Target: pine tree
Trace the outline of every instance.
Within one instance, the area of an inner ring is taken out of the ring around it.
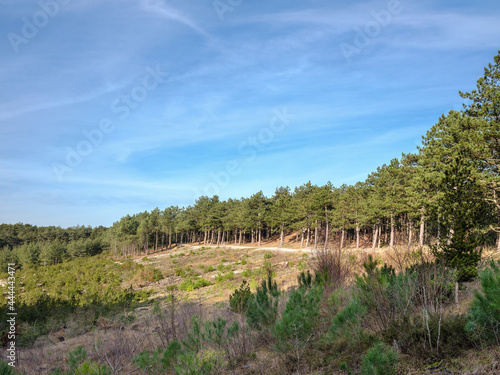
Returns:
[[[481,250],[479,246],[479,234],[477,230],[477,223],[481,221],[481,217],[484,213],[485,204],[481,196],[481,190],[474,173],[474,167],[467,156],[466,150],[460,150],[450,162],[445,172],[442,186],[443,194],[440,204],[444,229],[440,246],[435,248],[437,260],[443,261],[445,265],[457,270],[456,282],[463,282],[473,280],[477,275],[477,265],[481,258]]]

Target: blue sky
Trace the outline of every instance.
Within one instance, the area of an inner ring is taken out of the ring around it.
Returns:
[[[270,197],[278,186],[294,187],[309,181],[316,184],[353,184],[393,158],[416,151],[422,136],[445,112],[462,107],[458,91],[470,91],[500,48],[500,4],[497,0],[471,1],[392,0],[388,1],[264,0],[44,0],[40,1],[0,0],[0,222],[45,225],[110,225],[124,215],[174,205],[185,206],[193,204],[197,196],[218,194],[222,199],[246,197],[260,190]]]

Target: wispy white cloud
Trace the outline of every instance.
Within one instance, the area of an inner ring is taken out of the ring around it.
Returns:
[[[211,38],[209,34],[204,30],[197,25],[194,21],[180,11],[168,5],[162,0],[139,0],[141,7],[144,11],[152,13],[160,17],[173,20],[178,22],[190,28],[199,34],[207,38]]]

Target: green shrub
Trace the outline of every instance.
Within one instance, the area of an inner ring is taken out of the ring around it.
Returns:
[[[154,374],[155,373],[160,373],[163,369],[163,364],[161,360],[161,350],[158,349],[152,352],[146,350],[140,353],[134,357],[134,361],[140,370],[141,369],[144,373]]]
[[[199,275],[192,267],[193,266],[187,266],[186,268],[178,267],[174,270],[176,276],[183,277],[190,276],[195,277]]]
[[[297,350],[298,346],[302,347],[309,339],[317,320],[319,314],[320,304],[323,292],[321,287],[313,288],[300,288],[296,289],[291,292],[281,319],[277,322],[274,330],[274,334],[278,344],[278,348],[283,351],[291,350],[294,345]]]
[[[302,260],[300,261],[299,261],[297,265],[297,269],[300,271],[304,271],[307,267],[307,262],[306,262]],[[305,253],[304,255],[306,255]]]
[[[229,280],[234,280],[235,277],[233,272],[231,271],[230,271],[223,274],[222,273],[218,273],[215,278],[216,282],[218,283]]]
[[[145,350],[134,357],[134,361],[140,370],[141,369],[144,373],[151,374],[158,374],[163,373],[167,370],[172,370],[177,361],[178,356],[182,353],[182,349],[181,344],[175,340],[168,344],[167,348],[162,352],[159,348],[152,352]]]
[[[274,268],[272,263],[268,261],[265,261],[262,266],[261,268],[261,272],[265,275],[267,275],[271,273],[273,273],[273,268]]]
[[[234,312],[242,314],[246,312],[248,307],[249,301],[253,296],[251,292],[250,288],[246,280],[243,280],[240,288],[235,290],[233,294],[230,294],[229,299],[229,303],[230,309]]]
[[[185,291],[189,292],[203,287],[211,285],[211,283],[207,280],[203,278],[198,278],[189,276],[179,285],[179,289]]]
[[[395,370],[398,359],[398,353],[392,348],[387,346],[382,343],[376,343],[362,358],[361,374],[366,375],[391,375],[395,374]]]
[[[3,360],[0,360],[0,375],[15,375],[15,372],[12,367],[8,365],[8,363]]]
[[[311,275],[309,270],[308,269],[307,274],[302,271],[297,278],[299,288],[311,288],[312,286],[312,275]]]
[[[315,274],[314,278],[308,269],[306,274],[303,270],[297,278],[299,288],[304,288],[308,289],[312,287],[314,286],[312,285],[320,286],[318,285],[324,286],[326,281],[325,278],[324,274]]]
[[[91,362],[85,361],[87,362],[82,363],[79,367],[75,373],[77,375],[112,375],[112,373],[111,369],[107,366],[103,364],[99,364],[95,362]]]
[[[69,352],[68,354],[67,361],[71,372],[76,373],[79,366],[86,358],[87,356],[87,352],[81,345],[74,349],[75,350]]]
[[[475,338],[497,343],[500,342],[500,262],[496,263],[492,260],[489,268],[482,271],[480,275],[481,285],[481,293],[475,290],[475,298],[469,311],[468,322],[465,329]]]
[[[361,319],[366,312],[366,308],[361,303],[357,297],[353,297],[343,309],[334,316],[329,330],[329,334],[334,337],[340,334],[348,335],[350,338],[355,339],[363,335],[363,332],[361,326]]]
[[[270,251],[268,251],[264,253],[264,259],[267,259],[265,260],[272,258],[274,255],[274,253]]]
[[[242,273],[242,276],[248,278],[252,276],[252,270],[250,268],[246,268]]]
[[[170,368],[174,366],[177,360],[177,358],[182,351],[182,348],[180,343],[176,340],[173,341],[169,343],[169,344],[163,353],[161,360],[163,364],[163,367],[166,369]]]
[[[278,298],[280,294],[276,282],[272,280],[272,274],[269,272],[267,280],[263,280],[260,287],[257,288],[254,298],[250,299],[246,315],[248,324],[253,328],[259,330],[265,327],[268,327],[274,324],[276,320],[278,311]]]
[[[240,263],[242,264],[240,265],[245,265],[249,262],[245,259],[242,259]]]
[[[350,364],[358,363],[361,357],[369,347],[373,344],[374,336],[366,333],[363,328],[364,321],[363,319],[367,309],[361,303],[359,298],[350,296],[350,300],[344,295],[348,293],[344,291],[337,296],[333,297],[332,302],[343,301],[347,298],[347,303],[332,319],[330,327],[327,333],[320,343],[325,345],[325,350],[333,354],[329,359],[332,364],[340,365],[343,362]]]

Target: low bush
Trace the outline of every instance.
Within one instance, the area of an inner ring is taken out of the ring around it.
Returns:
[[[283,351],[287,351],[293,349],[296,351],[302,349],[311,339],[313,330],[316,325],[319,313],[321,298],[324,290],[320,287],[309,287],[300,287],[291,291],[281,318],[276,324],[274,330],[274,335],[276,339],[278,348]]]
[[[248,324],[253,328],[258,330],[272,326],[276,322],[278,311],[278,297],[280,296],[280,292],[278,289],[277,284],[272,278],[272,274],[269,272],[267,280],[263,280],[255,293],[253,298],[250,299],[246,315]]]
[[[250,268],[246,268],[242,273],[242,276],[248,278],[252,276],[252,270]]]
[[[475,291],[475,298],[469,311],[466,329],[473,338],[495,343],[500,345],[500,262],[490,261],[490,267],[484,270],[480,273],[481,287],[481,292]]]
[[[232,270],[223,274],[222,273],[218,273],[215,278],[216,282],[218,282],[218,283],[230,280],[234,280],[235,276]]]
[[[8,365],[8,363],[3,360],[0,360],[0,374],[3,375],[15,375],[15,372],[12,367]]]
[[[398,359],[398,353],[394,349],[379,342],[372,347],[362,358],[361,374],[366,375],[392,375],[396,373],[396,366]]]
[[[267,259],[265,260],[272,258],[274,256],[273,252],[269,251],[268,251],[264,253],[264,259]]]
[[[188,292],[207,286],[211,285],[211,283],[207,280],[203,278],[200,278],[188,276],[179,286],[179,289]]]
[[[240,287],[234,291],[234,293],[229,295],[229,303],[230,309],[234,312],[242,314],[246,313],[250,299],[253,297],[249,286],[244,279]]]

